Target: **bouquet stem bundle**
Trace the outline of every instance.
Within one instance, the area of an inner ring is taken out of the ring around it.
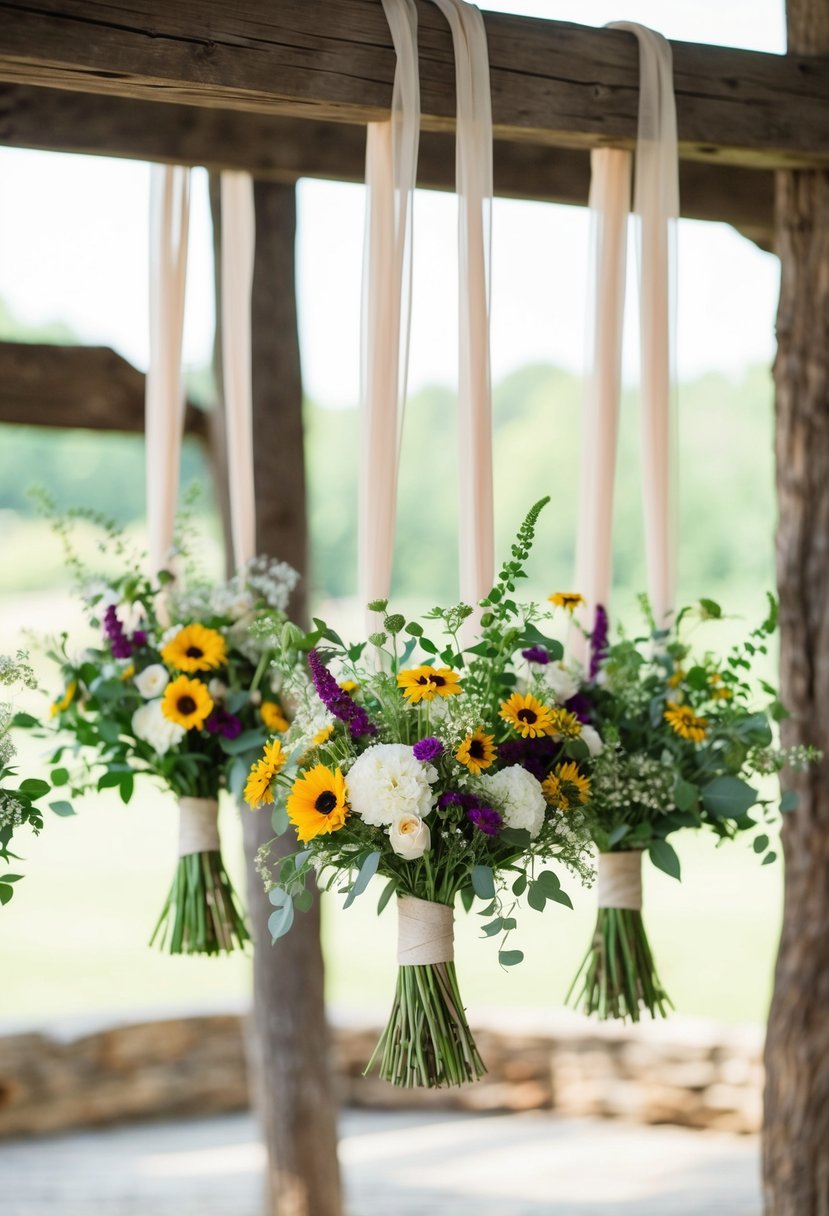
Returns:
[[[400,925],[399,969],[394,1000],[389,1020],[365,1072],[369,1072],[379,1058],[381,1078],[396,1086],[436,1088],[476,1081],[486,1072],[465,1015],[452,956],[452,909],[448,906],[414,898],[399,899]],[[409,962],[403,960],[430,957],[432,961]]]
[[[644,1009],[654,1018],[667,1016],[672,1006],[659,977],[641,911],[641,852],[599,854],[599,907],[592,942],[566,998],[588,1015],[596,1014],[600,1020],[614,1019],[639,1021]]]
[[[246,924],[220,853],[217,826],[218,802],[212,799],[181,798],[180,803],[180,855],[171,887],[150,941],[172,954],[200,954],[213,955],[243,947],[250,939]]]

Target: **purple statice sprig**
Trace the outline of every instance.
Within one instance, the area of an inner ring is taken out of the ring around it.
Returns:
[[[343,690],[323,662],[316,650],[312,649],[308,654],[308,664],[316,691],[322,702],[332,715],[347,725],[353,738],[376,734],[377,727],[369,718],[364,708],[356,703],[349,693]]]
[[[242,721],[235,715],[230,713],[223,706],[216,706],[206,720],[203,728],[211,734],[220,735],[229,740],[235,739],[242,733]]]
[[[133,647],[126,635],[122,624],[118,617],[115,605],[110,604],[106,609],[103,621],[103,631],[110,644],[114,659],[120,659],[130,658],[133,652]]]
[[[522,650],[522,656],[527,662],[542,665],[547,665],[550,661],[549,653],[545,647],[538,645]]]
[[[442,755],[445,749],[441,740],[433,736],[431,736],[418,741],[414,744],[412,749],[415,758],[423,763],[427,763],[437,759]]]
[[[595,612],[594,625],[590,637],[590,650],[589,679],[594,681],[598,674],[601,664],[607,655],[608,645],[609,625],[607,612],[603,605],[597,604]]]

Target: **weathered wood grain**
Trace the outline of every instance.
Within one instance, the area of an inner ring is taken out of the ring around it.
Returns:
[[[356,124],[381,118],[388,113],[394,65],[390,36],[379,0],[236,0],[182,0],[174,5],[157,0],[1,0],[0,5],[0,81],[56,87],[109,96],[133,97],[252,112],[289,115]],[[624,32],[487,12],[485,19],[490,52],[495,137],[500,139],[564,146],[631,145],[635,136],[638,89],[638,52],[634,36]],[[674,57],[681,155],[686,158],[769,166],[829,164],[829,77],[825,59],[777,55],[675,42]],[[420,60],[425,129],[450,130],[454,114],[454,63],[448,27],[434,5],[419,0]]]

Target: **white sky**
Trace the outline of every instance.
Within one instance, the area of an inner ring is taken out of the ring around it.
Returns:
[[[0,295],[21,319],[34,323],[63,319],[86,342],[110,344],[143,368],[147,357],[147,228],[148,166],[138,163],[0,149]],[[579,372],[583,364],[587,238],[586,210],[496,199],[493,216],[493,373],[496,380],[529,361],[551,362]],[[776,261],[723,225],[682,221],[679,236],[679,374],[682,380],[713,369],[736,375],[753,363],[771,360],[778,277]],[[298,283],[304,377],[308,394],[325,405],[353,404],[358,388],[358,327],[363,218],[363,187],[306,181],[299,185]],[[675,39],[737,45],[774,52],[784,51],[783,0],[628,0],[623,9],[608,0],[501,0],[481,7],[596,25],[621,17],[646,23]],[[434,382],[452,383],[456,374],[456,206],[452,196],[418,191],[415,209],[415,265],[410,389]],[[185,357],[192,364],[205,363],[212,343],[211,244],[205,174],[197,173],[191,231]],[[636,372],[635,327],[627,326],[626,377]]]

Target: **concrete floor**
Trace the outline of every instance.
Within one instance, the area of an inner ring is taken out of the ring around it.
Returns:
[[[371,1112],[346,1112],[342,1121],[341,1154],[350,1216],[718,1216],[759,1216],[758,1144],[754,1138],[593,1120],[565,1120],[543,1113],[489,1116]],[[263,1153],[252,1118],[242,1115],[191,1121],[139,1125],[0,1144],[0,1210],[6,1216],[258,1216]]]

